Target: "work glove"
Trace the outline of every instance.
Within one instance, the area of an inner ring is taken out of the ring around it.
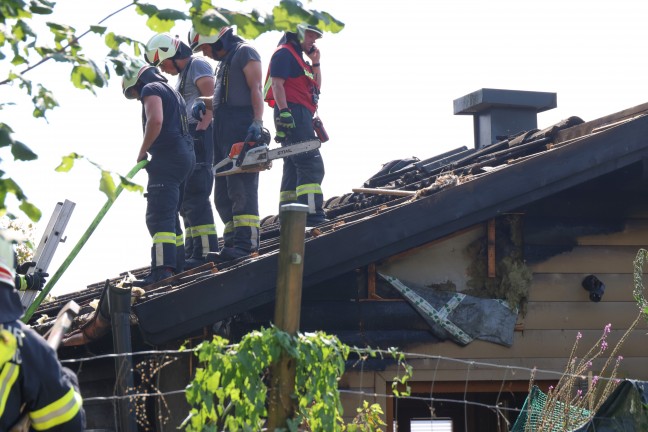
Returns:
[[[16,273],[23,275],[27,274],[29,268],[37,266],[36,265],[36,263],[32,261],[27,261],[17,266]]]
[[[249,137],[251,137],[251,141],[257,142],[261,141],[263,124],[262,120],[254,120],[250,126],[249,127],[247,133]]]
[[[196,99],[193,104],[192,107],[192,117],[197,120],[201,122],[203,115],[205,115],[207,110],[205,102],[199,99]]]
[[[38,271],[28,275],[23,275],[17,274],[15,280],[15,284],[17,289],[21,291],[28,290],[35,290],[39,291],[43,289],[44,285],[49,274],[45,272],[40,272]]]
[[[276,131],[275,142],[281,143],[285,141],[287,136],[292,132],[290,131],[296,127],[294,119],[291,112],[288,108],[283,108],[285,109],[281,109],[279,115],[275,119],[275,125]]]

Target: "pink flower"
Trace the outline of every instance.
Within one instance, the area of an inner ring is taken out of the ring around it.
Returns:
[[[590,361],[587,362],[587,367],[590,368],[592,367],[592,362]]]
[[[607,349],[608,345],[608,343],[604,340],[603,342],[602,340],[601,347],[602,351],[605,351]]]
[[[606,335],[610,333],[611,329],[611,323],[609,323],[605,326],[604,330],[604,334]]]
[[[597,381],[598,383],[599,377],[600,376],[594,376],[592,379],[592,385],[596,385]]]
[[[582,334],[583,333],[579,332],[578,331],[576,339],[579,340],[582,338]]]

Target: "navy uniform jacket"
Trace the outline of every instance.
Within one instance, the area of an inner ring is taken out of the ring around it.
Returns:
[[[70,371],[62,368],[55,352],[40,335],[19,320],[1,323],[0,328],[14,336],[16,340],[16,349],[11,358],[0,366],[0,431],[7,431],[20,419],[23,403],[31,421],[31,430],[59,432],[80,431],[84,429],[84,413],[80,394],[76,391],[72,381],[76,379]]]

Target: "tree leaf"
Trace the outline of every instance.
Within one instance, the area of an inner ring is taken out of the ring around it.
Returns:
[[[14,141],[11,150],[13,157],[14,155],[14,160],[29,161],[37,159],[39,157],[32,150],[23,143],[19,141]]]
[[[138,192],[143,193],[144,191],[144,187],[131,181],[127,178],[122,176],[120,176],[120,185],[126,190],[133,192]]]
[[[61,163],[55,170],[55,171],[60,172],[69,172],[72,168],[76,159],[80,159],[84,157],[76,153],[72,153],[70,154],[62,157],[62,159]]]
[[[13,133],[13,131],[10,126],[7,125],[3,123],[0,123],[0,148],[8,146],[13,144],[14,141],[12,137],[11,138],[11,133]]]
[[[92,31],[94,33],[101,35],[103,35],[107,29],[107,27],[103,26],[92,25],[91,27],[90,25],[90,31]]]
[[[34,205],[27,200],[23,200],[19,206],[19,209],[25,213],[33,222],[37,222],[41,219],[42,213],[39,208]]]
[[[53,8],[56,3],[43,0],[31,0],[30,5],[30,11],[35,14],[46,15],[53,13]]]
[[[101,176],[99,189],[107,196],[110,201],[114,201],[116,197],[116,187],[113,179],[109,171],[103,170],[101,172]]]
[[[175,21],[163,19],[160,18],[159,15],[154,15],[149,18],[146,22],[146,24],[149,28],[155,32],[160,33],[165,33],[175,26]]]

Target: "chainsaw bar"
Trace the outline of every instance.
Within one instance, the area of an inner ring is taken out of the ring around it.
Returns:
[[[321,142],[317,139],[308,140],[299,142],[286,146],[269,150],[267,154],[268,160],[273,160],[279,158],[283,158],[288,157],[299,154],[309,151],[317,149],[321,147]]]
[[[317,139],[313,139],[295,143],[290,145],[269,150],[266,144],[258,145],[247,150],[243,156],[242,161],[238,166],[236,162],[241,155],[236,155],[232,157],[227,157],[214,166],[213,170],[215,177],[224,176],[241,173],[252,172],[258,172],[269,169],[272,165],[272,160],[282,158],[293,156],[317,149],[321,146],[321,142]],[[230,169],[223,169],[230,165]]]

